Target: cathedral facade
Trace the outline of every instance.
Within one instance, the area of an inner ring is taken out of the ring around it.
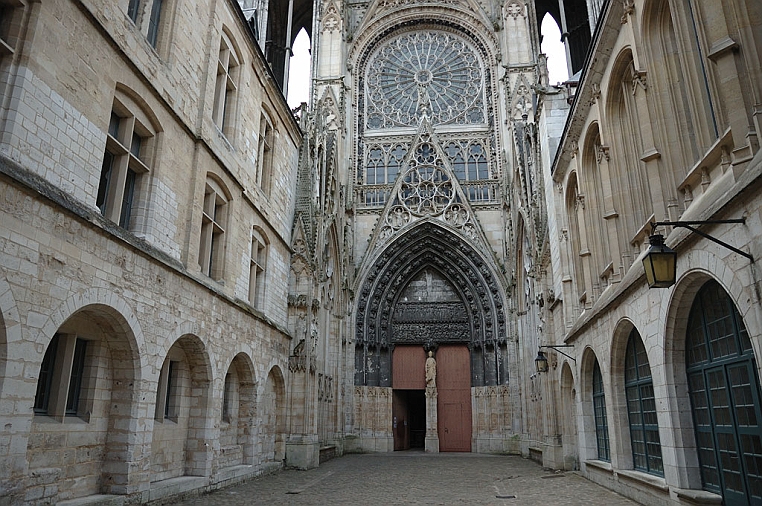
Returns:
[[[285,467],[308,469],[343,453],[409,450],[517,454],[555,469],[573,470],[644,504],[754,504],[762,498],[762,397],[757,360],[762,332],[757,259],[760,255],[761,210],[762,9],[756,0],[224,0],[0,0],[0,448],[0,504],[51,504],[72,500],[143,503],[214,489]],[[311,38],[310,101],[293,110],[286,104],[291,46],[302,28]],[[657,232],[676,253],[676,283],[649,290],[642,262]],[[570,80],[550,84],[539,26],[547,14],[561,27]]]

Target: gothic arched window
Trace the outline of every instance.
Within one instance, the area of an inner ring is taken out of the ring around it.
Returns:
[[[645,348],[637,330],[633,329],[628,340],[625,361],[625,385],[633,460],[634,469],[661,476],[664,474],[653,384],[650,366]]]
[[[358,149],[361,165],[357,172],[358,200],[364,207],[379,207],[385,205],[392,193],[392,188],[400,175],[407,173],[406,157],[412,148],[412,143],[425,118],[431,131],[436,132],[440,147],[446,154],[447,161],[469,201],[494,203],[497,198],[495,143],[489,105],[491,74],[485,62],[488,58],[476,41],[457,31],[444,26],[426,24],[415,30],[401,30],[380,38],[371,48],[361,65],[363,69],[359,85]]]
[[[749,335],[742,319],[732,300],[716,281],[708,281],[699,290],[691,308],[686,335],[686,365],[697,446],[703,486],[706,490],[722,494],[727,504],[751,503],[762,498],[762,456],[759,451],[762,446],[762,416],[761,395],[756,363]]]
[[[593,370],[593,401],[597,447],[597,455],[599,460],[610,462],[610,447],[605,400],[603,380],[598,361],[596,359]]]

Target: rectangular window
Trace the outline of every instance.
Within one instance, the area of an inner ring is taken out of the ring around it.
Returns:
[[[178,383],[178,369],[177,362],[170,360],[168,366],[167,380],[165,396],[164,411],[164,418],[167,419],[176,420],[178,415],[179,408]]]
[[[18,0],[0,0],[0,57],[13,54],[19,41],[22,29],[22,21],[25,8],[24,4]]]
[[[121,118],[113,111],[111,113],[108,130],[108,134],[115,138],[115,139],[119,137],[119,127],[121,122]]]
[[[150,169],[144,160],[150,157],[152,145],[153,133],[144,114],[133,104],[128,108],[122,100],[115,98],[109,121],[106,145],[96,201],[96,205],[104,217],[119,224],[119,226],[126,229],[130,228],[134,205],[137,200],[139,184],[142,175],[148,173]],[[138,118],[143,116],[143,122]]]
[[[226,137],[231,137],[233,120],[235,93],[237,89],[237,69],[240,63],[238,58],[232,48],[232,45],[225,34],[223,34],[220,44],[217,66],[217,75],[215,89],[215,94],[213,108],[213,120]]]
[[[56,334],[49,344],[42,361],[33,408],[35,413],[50,416],[62,421],[64,416],[75,416],[83,411],[80,407],[85,376],[87,353],[87,340],[69,334]]]
[[[140,0],[130,0],[128,7],[128,15],[131,20],[135,23],[137,22],[138,14],[139,14]]]
[[[132,140],[130,148],[130,152],[135,158],[141,159],[141,152],[142,138],[136,133],[138,132],[133,132],[132,136]]]
[[[264,274],[266,261],[266,246],[263,240],[253,233],[252,237],[250,253],[250,268],[249,291],[249,301],[251,305],[261,310],[264,297],[264,292],[265,278]]]
[[[128,168],[127,171],[127,176],[125,182],[125,187],[123,195],[123,199],[119,224],[123,228],[128,229],[129,227],[133,204],[135,189],[135,183],[137,175],[133,170]]]
[[[222,417],[223,421],[229,423],[231,418],[231,412],[230,405],[232,394],[232,375],[228,372],[225,377],[225,381],[223,395],[223,402]]]
[[[273,127],[269,119],[263,114],[260,125],[258,174],[257,174],[259,187],[268,195],[270,190],[273,156],[274,132]]]
[[[105,216],[107,195],[108,195],[113,168],[114,161],[114,157],[110,152],[106,151],[104,155],[97,197],[96,201],[96,205],[102,214]]]
[[[59,337],[56,333],[51,341],[45,354],[42,363],[38,380],[34,406],[34,413],[47,414],[50,402],[52,382],[53,378]]]
[[[84,374],[86,349],[87,349],[87,341],[77,337],[76,341],[67,398],[66,409],[65,411],[66,415],[77,415],[83,378]]]
[[[224,197],[221,187],[209,178],[205,190],[202,223],[199,245],[199,264],[203,273],[212,278],[218,280],[222,278],[224,269],[224,238],[227,201]]]
[[[158,40],[158,35],[160,26],[160,22],[162,7],[162,0],[154,0],[151,11],[148,28],[147,37],[148,42],[152,47],[156,48]]]

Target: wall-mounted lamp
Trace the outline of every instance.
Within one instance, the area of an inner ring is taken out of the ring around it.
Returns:
[[[752,255],[730,245],[695,228],[696,225],[717,224],[745,224],[745,218],[737,219],[700,221],[677,221],[651,222],[652,232],[649,238],[650,246],[642,261],[646,275],[649,288],[668,288],[676,283],[676,263],[677,253],[664,244],[664,237],[660,234],[655,234],[656,226],[669,226],[685,228],[734,252],[747,258],[752,262],[754,261]]]
[[[542,348],[549,348],[554,350],[572,360],[576,363],[576,359],[573,357],[558,349],[562,347],[569,348],[573,347],[573,345],[543,345],[539,346],[538,354],[535,360],[536,371],[539,373],[548,372],[548,362],[547,358],[545,354],[542,350]]]
[[[664,244],[664,238],[662,234],[652,234],[649,238],[650,246],[648,251],[642,261],[646,275],[649,288],[667,288],[673,285],[676,279],[676,263],[677,253],[673,250]]]

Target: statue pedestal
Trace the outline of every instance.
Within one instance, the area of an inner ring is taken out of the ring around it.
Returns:
[[[426,403],[426,424],[425,447],[425,452],[435,453],[439,453],[439,441],[437,427],[437,390],[436,386],[427,386],[425,391]]]

